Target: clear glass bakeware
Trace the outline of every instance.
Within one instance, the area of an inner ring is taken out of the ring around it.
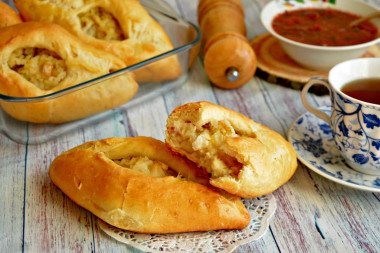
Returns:
[[[96,123],[124,110],[181,86],[186,82],[192,62],[196,54],[201,35],[199,28],[193,24],[175,15],[157,10],[162,8],[153,8],[152,4],[144,4],[150,1],[140,1],[155,20],[163,27],[170,38],[173,45],[174,49],[128,67],[111,73],[47,95],[38,97],[13,97],[0,94],[0,103],[40,103],[49,100],[53,100],[77,91],[85,89],[94,85],[98,85],[106,80],[143,68],[150,64],[164,59],[173,55],[177,56],[181,66],[182,71],[182,75],[174,80],[158,82],[151,82],[139,83],[139,91],[132,99],[123,105],[113,109],[106,111],[78,120],[60,124],[38,124],[20,121],[15,119],[9,115],[0,107],[0,132],[15,142],[23,144],[35,144],[42,143],[55,138],[72,130],[84,127]]]

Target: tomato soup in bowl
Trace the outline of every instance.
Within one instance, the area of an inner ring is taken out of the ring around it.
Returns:
[[[354,27],[349,27],[350,22],[364,16],[372,14],[379,10],[373,6],[363,2],[354,0],[337,0],[335,4],[326,4],[322,6],[300,6],[289,9],[282,4],[276,1],[271,2],[265,6],[261,13],[261,20],[263,25],[273,36],[277,38],[285,52],[294,60],[305,68],[322,71],[327,71],[337,64],[350,59],[361,57],[368,49],[372,45],[380,42],[379,34],[380,26],[380,18],[370,21],[366,21]]]
[[[350,26],[351,22],[360,18],[360,16],[347,12],[330,8],[303,8],[299,9],[286,11],[277,15],[272,22],[272,27],[275,32],[282,36],[295,41],[307,44],[322,46],[347,46],[360,44],[375,40],[378,36],[378,29],[370,20],[364,21],[355,26]]]

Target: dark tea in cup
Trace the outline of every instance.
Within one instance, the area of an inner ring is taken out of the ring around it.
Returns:
[[[380,78],[367,78],[363,79],[359,79],[349,82],[342,87],[341,90],[342,92],[351,97],[359,100],[364,102],[376,104],[380,105]]]
[[[311,78],[305,85],[302,90],[301,95],[302,102],[306,109],[330,125],[333,138],[338,149],[347,164],[353,169],[361,173],[380,176],[380,73],[380,58],[374,57],[359,58],[343,62],[336,65],[329,71],[328,80],[322,78],[316,77]],[[330,115],[312,106],[308,101],[308,92],[311,87],[316,84],[325,86],[329,91],[331,106]]]

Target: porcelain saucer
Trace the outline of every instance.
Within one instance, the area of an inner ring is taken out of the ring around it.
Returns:
[[[312,170],[322,176],[337,183],[354,188],[374,192],[380,192],[380,176],[374,176],[361,173],[352,169],[345,163],[344,159],[340,154],[335,144],[330,127],[326,122],[307,112],[296,119],[289,128],[287,138],[294,148],[297,154],[298,159],[305,165]],[[318,108],[328,114],[330,114],[330,106]]]

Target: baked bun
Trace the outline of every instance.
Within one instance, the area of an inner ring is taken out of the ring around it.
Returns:
[[[73,0],[69,1],[61,0],[15,0],[15,5],[23,18],[27,21],[33,20],[59,24],[81,39],[87,44],[109,52],[121,58],[127,66],[134,64],[153,57],[173,49],[171,41],[163,28],[154,20],[137,0]],[[175,79],[181,75],[181,69],[178,60],[176,56],[172,56],[146,66],[136,72],[138,82],[157,81]]]
[[[199,102],[182,105],[176,108],[167,119],[166,142],[172,150],[179,153],[197,164],[210,174],[210,184],[238,196],[248,198],[269,194],[289,180],[296,170],[297,164],[296,154],[293,148],[281,135],[235,111],[207,102]]]
[[[57,157],[50,166],[49,173],[51,179],[68,197],[81,206],[111,225],[127,230],[143,233],[169,233],[226,229],[242,229],[250,223],[250,215],[239,198],[210,188],[201,183],[207,184],[207,178],[192,164],[171,152],[163,142],[149,137],[131,137],[129,138],[112,138],[89,142],[65,152]]]
[[[23,22],[21,18],[17,12],[11,7],[5,3],[0,1],[0,28],[1,28],[9,26]]]
[[[88,46],[59,25],[37,22],[25,22],[1,29],[0,30],[0,89],[0,93],[11,96],[22,97],[35,97],[50,94],[109,73],[126,66],[121,60],[111,54]],[[75,120],[81,118],[122,105],[134,96],[138,90],[138,86],[134,79],[132,74],[128,73],[119,76],[58,98],[37,103],[15,103],[1,102],[3,109],[12,116],[19,120],[37,123],[58,123]]]

